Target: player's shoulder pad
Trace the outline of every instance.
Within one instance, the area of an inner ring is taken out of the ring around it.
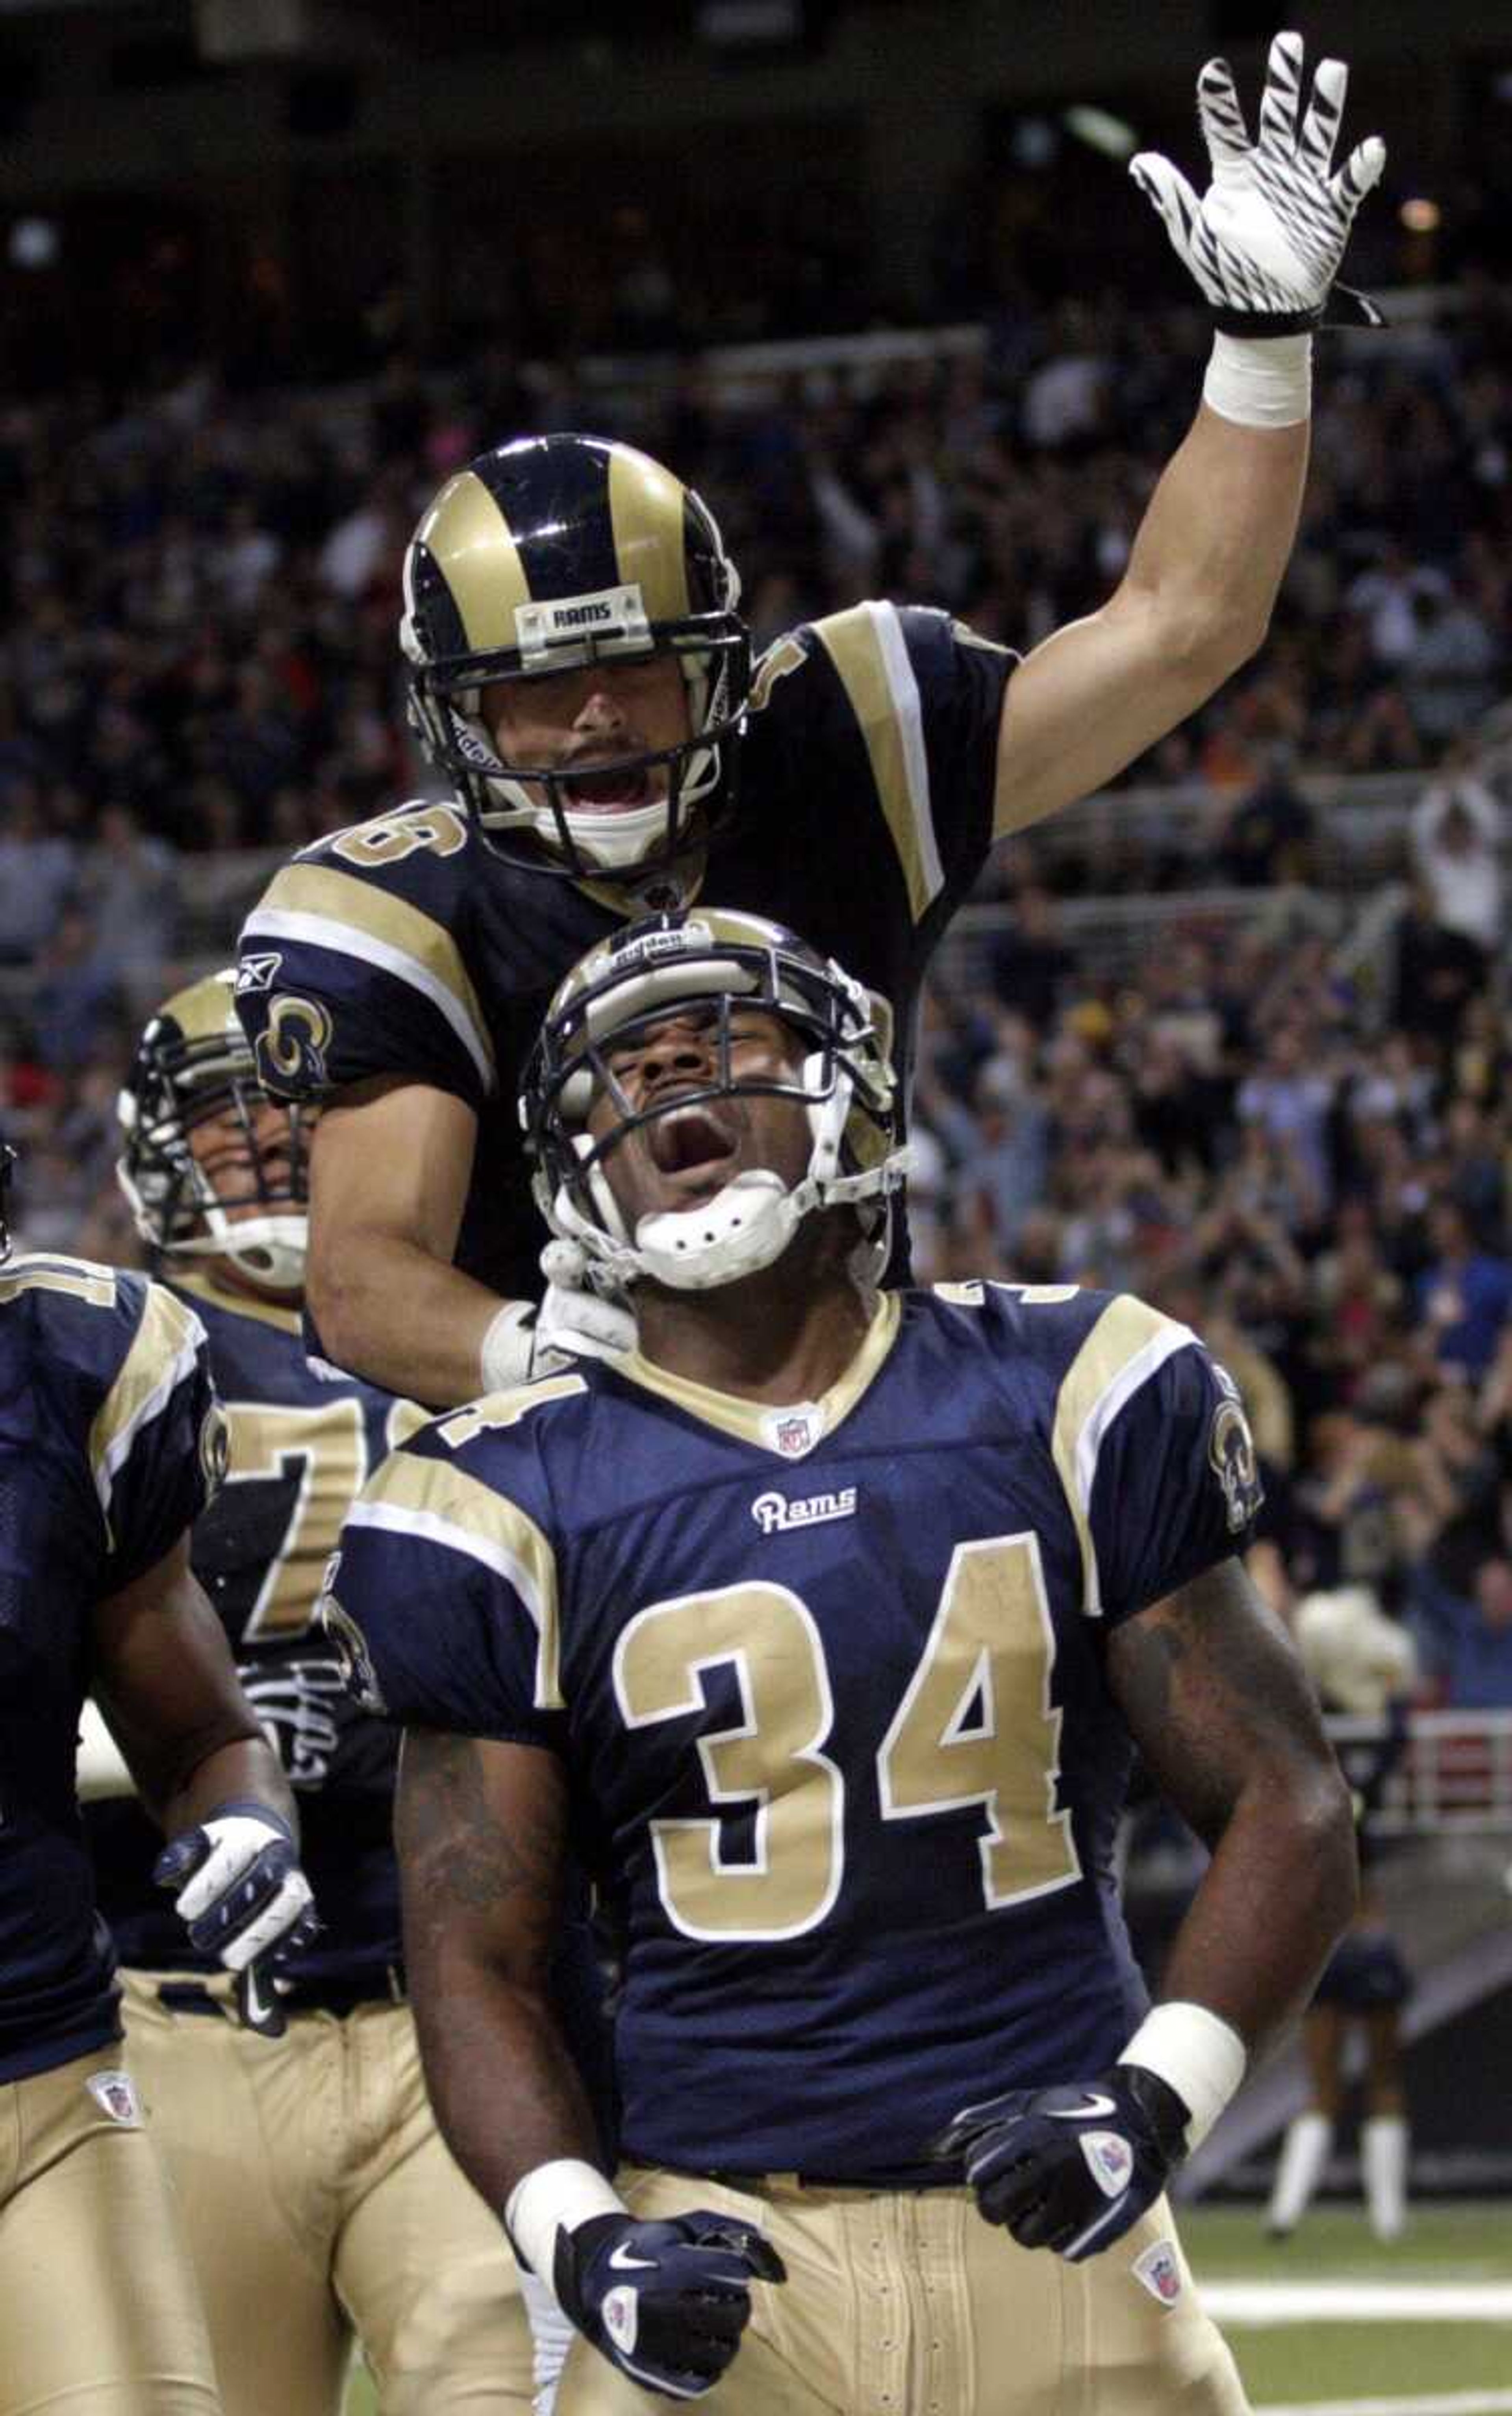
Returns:
[[[388,1455],[366,1485],[361,1501],[386,1513],[376,1523],[402,1524],[399,1513],[427,1523],[458,1549],[494,1546],[507,1552],[530,1531],[543,1548],[552,1548],[556,1520],[547,1453],[552,1429],[591,1394],[588,1378],[575,1371],[564,1371],[480,1399],[429,1420]]]
[[[958,1343],[973,1337],[972,1346],[1008,1366],[1038,1394],[1052,1404],[1064,1379],[1114,1297],[1105,1292],[1069,1284],[1034,1285],[986,1279],[973,1279],[935,1284],[927,1295],[935,1316],[949,1319]]]
[[[195,1311],[162,1284],[134,1272],[61,1254],[22,1256],[0,1270],[0,1311],[25,1321],[31,1348],[47,1354],[54,1371],[66,1370],[92,1388],[108,1391],[129,1373],[131,1382],[150,1390],[189,1368],[204,1347],[204,1330]]]

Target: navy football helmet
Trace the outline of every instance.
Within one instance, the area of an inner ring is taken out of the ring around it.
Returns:
[[[234,974],[228,970],[202,978],[169,998],[145,1027],[116,1109],[125,1144],[115,1170],[142,1238],[162,1257],[225,1256],[259,1288],[286,1294],[303,1287],[308,1228],[310,1111],[288,1106],[288,1140],[273,1161],[259,1141],[255,1120],[267,1096],[257,1078],[252,1054],[233,1010]],[[205,1161],[195,1155],[189,1137],[196,1125],[228,1115],[239,1128],[235,1140]]]
[[[409,665],[409,719],[431,762],[451,778],[496,853],[530,869],[575,878],[643,878],[686,855],[733,817],[750,679],[749,635],[736,610],[741,583],[708,506],[661,465],[627,444],[564,432],[520,440],[480,456],[446,483],[422,518],[406,555],[401,643]],[[590,797],[561,769],[502,760],[480,706],[486,686],[660,653],[675,657],[687,685],[690,735],[673,747],[593,764],[594,790],[618,773],[644,796],[640,806],[595,812]],[[664,768],[666,797],[653,794]]]
[[[538,1204],[554,1235],[580,1244],[601,1280],[627,1285],[646,1275],[677,1290],[703,1290],[728,1283],[775,1261],[806,1215],[844,1202],[856,1206],[863,1232],[858,1276],[874,1281],[885,1263],[890,1236],[890,1197],[902,1184],[907,1151],[900,1145],[896,1078],[877,1025],[878,1006],[861,985],[780,926],[733,910],[698,910],[647,916],[589,950],[558,988],[526,1073],[520,1110]],[[791,1190],[772,1170],[747,1170],[703,1206],[643,1217],[628,1232],[602,1168],[627,1134],[673,1110],[743,1093],[792,1097],[807,1110],[812,1140],[807,1173]],[[717,1019],[718,1073],[713,1083],[636,1110],[613,1075],[612,1051],[672,1014],[705,1005]],[[806,1046],[803,1060],[788,1081],[733,1078],[730,1019],[741,1007],[763,1007],[797,1031]],[[621,1119],[597,1142],[585,1130],[590,1106],[602,1091],[615,1101]]]

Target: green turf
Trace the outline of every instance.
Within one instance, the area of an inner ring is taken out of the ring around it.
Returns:
[[[1263,2239],[1258,2209],[1189,2210],[1181,2218],[1182,2234],[1199,2283],[1205,2278],[1512,2281],[1512,2222],[1505,2205],[1456,2204],[1414,2209],[1409,2236],[1388,2249],[1373,2242],[1358,2207],[1325,2206],[1312,2212],[1293,2240],[1278,2245]],[[1476,2388],[1506,2388],[1512,2376],[1512,2324],[1422,2323],[1297,2324],[1262,2328],[1228,2327],[1228,2334],[1253,2406],[1311,2404],[1365,2395],[1399,2396]],[[376,2416],[376,2400],[367,2376],[358,2373],[349,2392],[344,2416]]]

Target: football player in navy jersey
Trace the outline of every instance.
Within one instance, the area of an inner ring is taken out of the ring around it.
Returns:
[[[415,728],[454,797],[402,808],[310,848],[278,874],[243,932],[240,1005],[264,1080],[282,1096],[329,1101],[315,1143],[309,1301],[325,1356],[437,1405],[552,1365],[551,1348],[612,1351],[631,1339],[624,1305],[582,1286],[576,1252],[557,1249],[537,1323],[538,1244],[513,1111],[520,1069],[551,993],[577,956],[631,916],[672,902],[733,900],[802,929],[888,1004],[905,1105],[920,984],[936,944],[998,838],[1100,787],[1213,693],[1261,643],[1295,530],[1307,459],[1311,330],[1328,315],[1368,310],[1334,283],[1354,210],[1384,159],[1374,140],[1332,172],[1347,76],[1325,59],[1306,96],[1299,38],[1275,43],[1253,144],[1223,63],[1203,68],[1198,95],[1215,180],[1201,203],[1168,161],[1148,154],[1132,164],[1216,318],[1214,353],[1196,421],[1156,489],[1118,589],[1099,612],[1053,634],[1022,662],[935,611],[869,602],[781,635],[752,669],[736,571],[703,502],[665,468],[625,444],[563,433],[500,445],[447,482],[420,521],[405,563],[402,630]]]
[[[114,1956],[99,1918],[75,1789],[75,1752],[83,1699],[92,1686],[156,1826],[145,1833],[145,1883],[173,1892],[165,1925],[238,1989],[249,2019],[267,2020],[268,1961],[298,1946],[312,1919],[289,1788],[239,1687],[223,1636],[189,1568],[188,1531],[218,1484],[225,1447],[201,1324],[189,1309],[145,1278],[74,1259],[10,1256],[4,1207],[12,1153],[0,1143],[0,2416],[65,2407],[98,2416],[215,2416],[220,2406],[180,2214],[122,2049]]]
[[[412,1983],[431,2098],[458,2158],[582,2335],[566,2362],[556,2416],[627,2416],[660,2393],[757,2416],[897,2407],[1011,2416],[1075,2400],[1093,2416],[1244,2407],[1232,2360],[1194,2298],[1163,2185],[1309,1990],[1354,1896],[1351,1807],[1305,1677],[1239,1561],[1260,1497],[1254,1453],[1234,1389],[1191,1332],[1124,1295],[982,1284],[879,1292],[900,1165],[896,1080],[859,983],[760,918],[711,910],[650,918],[591,952],[558,992],[531,1067],[522,1118],[549,1224],[634,1295],[640,1342],[444,1417],[390,1456],[347,1519],[326,1601],[363,1695],[405,1726],[396,1820]],[[569,1835],[593,1865],[626,1943],[615,2033],[624,2160],[612,2181],[542,1984]],[[1213,1850],[1152,2011],[1116,1901],[1114,1834],[1134,1750]]]
[[[362,1481],[422,1412],[332,1368],[317,1374],[306,1360],[298,1319],[306,1226],[309,1118],[261,1093],[222,973],[171,997],[146,1026],[122,1101],[122,1184],[171,1293],[204,1321],[229,1445],[225,1485],[194,1531],[191,1558],[236,1657],[243,1687],[278,1747],[302,1808],[306,1859],[326,1913],[323,1933],[290,1960],[280,1986],[285,2031],[277,2042],[233,2027],[212,1959],[191,1952],[151,1883],[152,1836],[134,1801],[94,1801],[88,1820],[101,1897],[124,1963],[129,2045],[185,2206],[228,2416],[338,2416],[354,2337],[364,2347],[386,2416],[526,2410],[533,2388],[530,2336],[507,2244],[442,2143],[429,2109],[404,1990],[391,1820],[396,1744],[392,1730],[352,1702],[315,1615],[322,1570]],[[234,2220],[228,2220],[227,2170],[235,2170]]]

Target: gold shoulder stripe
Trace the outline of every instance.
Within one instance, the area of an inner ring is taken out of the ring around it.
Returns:
[[[126,1459],[141,1428],[165,1406],[174,1388],[189,1371],[205,1336],[197,1316],[161,1284],[149,1283],[145,1306],[131,1345],[90,1429],[89,1455],[96,1488],[109,1527],[111,1500],[116,1473]]]
[[[476,473],[465,469],[447,483],[419,525],[415,540],[431,551],[460,612],[468,647],[475,653],[512,647],[518,643],[515,612],[531,596],[514,536],[497,501]]]
[[[519,1505],[452,1462],[421,1457],[401,1448],[386,1457],[349,1514],[350,1523],[431,1540],[482,1563],[509,1584],[530,1613],[537,1631],[535,1699],[537,1709],[561,1709],[558,1595],[554,1551],[545,1533]]]
[[[895,607],[870,601],[814,623],[813,629],[834,664],[863,733],[878,794],[905,880],[914,921],[919,922],[945,884],[934,829],[918,690]]]
[[[451,932],[432,917],[375,883],[327,866],[295,862],[281,868],[249,919],[243,938],[298,939],[382,966],[429,997],[461,1038],[491,1090],[494,1080],[493,1050],[480,1004]]]
[[[1083,1609],[1096,1617],[1103,1608],[1090,1514],[1099,1450],[1108,1427],[1128,1398],[1177,1351],[1195,1341],[1192,1332],[1129,1295],[1118,1295],[1104,1309],[1062,1379],[1051,1438],[1052,1454],[1079,1541],[1083,1567]]]

